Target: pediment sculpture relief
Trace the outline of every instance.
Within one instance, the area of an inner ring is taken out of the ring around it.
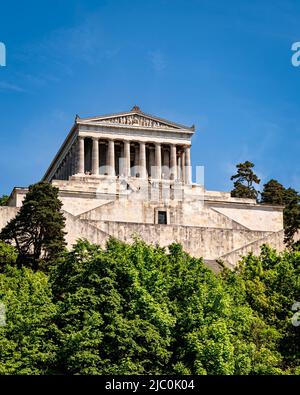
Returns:
[[[173,129],[172,127],[168,125],[155,120],[138,115],[132,114],[134,115],[131,115],[116,117],[111,118],[102,120],[97,122],[98,123],[109,123],[126,125],[135,126],[140,126],[152,128],[156,128],[154,127],[160,128]]]

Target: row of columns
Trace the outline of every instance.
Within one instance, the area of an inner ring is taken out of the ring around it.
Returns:
[[[58,169],[56,170],[55,177],[57,179],[68,179],[68,176],[76,173],[78,166],[78,155],[77,157],[78,151],[77,146],[75,143],[70,149],[63,159],[59,165]]]
[[[85,173],[85,138],[79,135],[77,144],[74,144],[64,159],[56,175],[60,179],[67,178],[68,175]],[[169,166],[172,179],[178,179],[180,175],[183,182],[191,184],[191,171],[190,146],[185,146],[179,157],[180,167],[177,166],[177,146],[174,144],[170,144],[170,155]],[[154,149],[150,149],[150,163],[154,165],[155,174],[150,174],[153,179],[162,179],[162,148],[161,143],[154,143]],[[146,178],[147,174],[146,161],[146,142],[139,142],[139,147],[136,146],[135,157],[135,166],[139,166],[139,178]],[[99,138],[92,138],[91,171],[93,175],[99,175]],[[115,144],[114,140],[108,140],[108,146],[107,151],[106,164],[108,171],[108,175],[115,176]],[[123,173],[126,177],[131,175],[130,154],[130,141],[125,140],[123,143],[122,158],[123,156]],[[178,174],[178,170],[182,173]]]
[[[107,162],[108,170],[108,175],[112,176],[115,175],[115,147],[114,140],[108,140]],[[146,178],[146,142],[139,142],[138,163],[135,164],[139,166],[141,178]],[[99,175],[99,138],[93,138],[92,149],[92,175]],[[186,145],[182,157],[182,168],[185,168],[185,179],[186,183],[191,183],[191,173],[190,168],[191,164],[190,157],[190,147]],[[155,165],[156,173],[154,178],[161,179],[162,158],[161,157],[161,143],[155,143]],[[170,151],[170,167],[173,179],[177,179],[177,148],[175,144],[171,144]],[[124,167],[123,171],[125,176],[130,176],[130,142],[126,140],[124,142]],[[84,174],[84,137],[79,136],[79,160],[78,173]]]

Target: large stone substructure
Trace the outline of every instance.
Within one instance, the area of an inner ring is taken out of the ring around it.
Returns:
[[[85,238],[104,247],[109,235],[130,243],[136,234],[149,243],[157,243],[164,247],[175,241],[181,243],[186,251],[197,257],[203,257],[206,263],[215,270],[220,269],[217,260],[223,260],[227,266],[234,267],[242,256],[249,252],[258,253],[262,244],[266,243],[280,251],[284,248],[283,241],[283,224],[282,207],[262,205],[251,199],[231,198],[230,193],[207,191],[201,183],[192,183],[191,176],[190,149],[194,128],[181,125],[141,112],[137,106],[129,112],[89,118],[76,117],[75,122],[65,141],[52,162],[43,179],[58,187],[66,220],[68,246],[70,247],[80,238]],[[0,229],[15,215],[27,191],[27,188],[15,188],[10,196],[9,207],[0,207]]]

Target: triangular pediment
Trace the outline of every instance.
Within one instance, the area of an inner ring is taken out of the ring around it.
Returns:
[[[130,112],[125,113],[111,114],[109,115],[90,118],[77,118],[77,120],[85,124],[110,125],[117,125],[131,127],[143,128],[177,130],[184,129],[193,130],[193,128],[188,127],[169,121],[141,112],[138,107],[134,107]]]
[[[99,124],[116,124],[141,127],[158,128],[177,129],[179,129],[175,127],[167,124],[163,122],[161,122],[150,117],[142,116],[144,115],[130,113],[125,115],[117,116],[104,119],[99,119],[98,121],[94,121]]]

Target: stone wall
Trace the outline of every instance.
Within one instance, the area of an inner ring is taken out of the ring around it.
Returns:
[[[257,255],[262,244],[267,243],[279,251],[283,250],[283,227],[282,208],[257,204],[254,200],[231,198],[229,193],[206,191],[199,185],[184,186],[180,192],[182,196],[177,200],[175,184],[169,183],[161,183],[156,200],[152,194],[149,200],[149,190],[151,182],[133,178],[126,182],[114,178],[72,177],[67,181],[54,181],[53,185],[59,188],[59,196],[63,204],[63,210],[66,220],[67,243],[69,249],[79,239],[86,239],[104,247],[110,235],[126,242],[132,242],[133,234],[137,235],[147,242],[167,246],[173,242],[181,243],[186,251],[197,257],[202,257],[213,268],[218,267],[216,260],[224,260],[229,267],[236,265],[241,256],[251,251]],[[0,207],[0,229],[15,215],[27,189],[15,188],[10,204],[16,203],[17,207]],[[166,210],[168,219],[168,225],[157,225],[157,210]]]
[[[224,261],[228,267],[234,268],[239,260],[246,255],[251,252],[255,255],[259,255],[261,247],[264,243],[275,249],[279,252],[283,251],[285,247],[283,242],[284,236],[284,231],[282,230],[280,231],[271,233],[267,235],[264,232],[263,237],[251,243],[245,245],[222,256],[219,259]]]
[[[128,242],[132,242],[134,234],[141,237],[145,242],[155,244],[157,243],[162,246],[167,246],[173,242],[181,243],[186,251],[192,255],[198,257],[202,257],[206,260],[214,260],[223,259],[230,265],[240,259],[240,252],[247,253],[251,251],[255,253],[259,253],[259,246],[265,243],[269,244],[280,251],[284,248],[282,241],[282,232],[272,232],[252,231],[245,229],[226,229],[169,225],[154,225],[123,222],[107,221],[91,221],[84,221],[96,227],[103,232],[123,241]]]
[[[0,230],[12,219],[14,218],[19,209],[20,208],[14,207],[2,206],[4,207],[0,207]]]
[[[71,249],[74,244],[80,239],[87,239],[92,243],[100,245],[104,248],[107,240],[109,239],[109,235],[100,229],[99,229],[91,223],[87,221],[83,221],[78,218],[67,212],[63,212],[66,219],[66,226],[65,230],[67,233],[66,239],[68,248]]]

